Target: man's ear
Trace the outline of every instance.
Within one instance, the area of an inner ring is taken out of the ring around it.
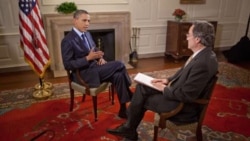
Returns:
[[[195,41],[196,43],[200,43],[200,39],[201,40],[199,37],[195,37]]]

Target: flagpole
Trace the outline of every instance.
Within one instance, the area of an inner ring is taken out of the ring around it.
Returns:
[[[39,83],[40,81],[39,85],[40,83],[40,87],[43,87],[43,83],[41,78],[39,78]]]

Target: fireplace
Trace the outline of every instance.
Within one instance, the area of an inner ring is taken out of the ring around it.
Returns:
[[[113,37],[114,35],[114,47],[113,51],[108,52],[108,56],[112,56],[109,54],[113,54],[113,57],[107,59],[112,60],[118,60],[124,63],[127,67],[131,67],[128,65],[130,49],[129,50],[130,32],[130,12],[100,12],[96,13],[90,13],[91,19],[91,24],[89,30],[93,36],[101,36],[101,46],[103,46],[102,42],[103,42],[102,38],[112,38],[112,31],[114,32]],[[72,14],[63,15],[65,14],[44,14],[44,24],[47,40],[48,46],[50,53],[51,59],[51,63],[50,68],[53,73],[54,77],[66,76],[66,72],[63,65],[61,55],[61,42],[66,32],[72,30]],[[98,47],[98,38],[95,39]],[[98,32],[101,30],[105,32],[102,33]],[[105,40],[105,44],[107,44],[106,42]],[[108,43],[111,44],[113,43]]]

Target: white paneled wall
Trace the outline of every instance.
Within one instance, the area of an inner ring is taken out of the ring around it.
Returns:
[[[138,47],[137,49],[140,57],[153,55],[164,55],[166,40],[167,20],[175,20],[171,13],[177,8],[181,8],[187,12],[186,20],[204,19],[209,20],[216,20],[218,23],[215,48],[223,50],[223,49],[227,49],[239,41],[241,37],[245,34],[246,26],[249,14],[250,0],[206,0],[206,4],[189,4],[181,5],[178,0],[100,0],[69,0],[75,2],[79,9],[85,9],[91,12],[97,12],[130,11],[131,15],[131,27],[137,27],[141,29],[139,38],[137,43]],[[0,69],[3,68],[3,69],[23,66],[27,66],[24,60],[22,51],[19,46],[19,30],[18,23],[19,25],[18,12],[18,0],[1,0],[0,3]],[[56,6],[65,1],[66,0],[40,0],[39,3],[42,14],[52,13],[56,13],[55,8]]]
[[[20,41],[19,34],[19,28],[18,9],[18,2],[15,0],[2,0],[0,3],[0,53],[0,68],[9,68],[14,67],[27,66],[27,64],[24,59],[22,49],[20,48],[19,39]]]
[[[163,27],[143,27],[145,28],[141,28],[141,34],[139,38],[138,45],[139,45],[138,50],[141,54],[159,53],[163,53],[165,49],[166,32],[166,28],[165,26],[163,31]]]

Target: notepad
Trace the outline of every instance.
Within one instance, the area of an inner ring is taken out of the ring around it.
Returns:
[[[154,89],[159,90],[159,89],[150,82],[153,81],[151,80],[156,79],[152,77],[144,74],[142,73],[138,73],[134,78],[134,80],[138,83],[144,84],[145,85]]]

